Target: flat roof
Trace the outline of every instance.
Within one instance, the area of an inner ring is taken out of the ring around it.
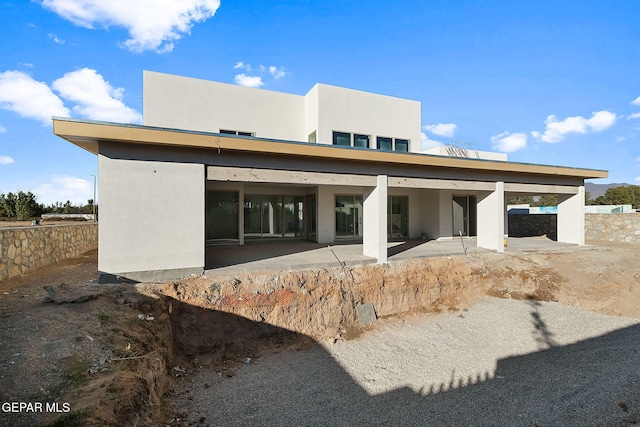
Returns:
[[[336,159],[389,164],[451,168],[458,168],[474,170],[524,173],[587,178],[608,178],[608,172],[603,170],[503,161],[440,156],[417,153],[408,153],[388,152],[363,148],[345,147],[323,144],[221,134],[217,133],[155,127],[141,125],[104,122],[54,117],[53,122],[53,130],[54,134],[94,154],[98,154],[100,142],[121,142],[133,144],[236,151],[280,155],[289,155],[328,159]]]

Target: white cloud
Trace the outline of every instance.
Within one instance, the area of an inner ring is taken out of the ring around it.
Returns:
[[[15,112],[24,117],[39,120],[45,125],[51,125],[51,116],[69,116],[69,111],[64,105],[61,99],[55,95],[45,83],[37,81],[25,73],[18,71],[6,71],[0,74],[0,108]]]
[[[245,64],[244,62],[240,61],[235,64],[233,68],[236,69],[242,69],[246,71],[247,72],[251,72],[252,67],[251,66],[250,64]]]
[[[439,123],[441,124],[429,125],[424,125],[422,128],[434,134],[439,136],[452,137],[457,129],[457,124],[445,124]]]
[[[273,78],[278,79],[284,77],[287,73],[284,67],[268,66],[261,65],[254,67],[250,64],[240,61],[235,64],[233,68],[236,69],[244,70],[244,73],[238,74],[235,77],[236,84],[249,87],[260,87],[264,85],[263,76],[269,73]]]
[[[609,128],[615,123],[617,116],[609,111],[604,110],[592,113],[591,118],[587,119],[581,116],[568,117],[561,121],[558,121],[555,115],[549,115],[545,121],[546,127],[544,134],[535,131],[531,133],[535,138],[548,143],[555,143],[563,141],[566,134],[573,133],[577,133],[584,134],[590,132],[599,132]]]
[[[628,116],[627,115],[627,119],[639,119],[640,117],[640,112],[636,113],[634,113]]]
[[[168,52],[173,49],[175,41],[179,40],[184,34],[189,34],[194,24],[204,22],[215,14],[220,5],[219,0],[99,0],[42,0],[42,6],[79,26],[92,29],[96,28],[123,27],[128,31],[130,38],[124,43],[127,48],[134,52],[153,50],[157,52]]]
[[[640,105],[640,97],[639,95],[636,99],[631,102],[634,105]]]
[[[493,144],[493,148],[506,153],[514,152],[522,149],[526,147],[527,141],[527,135],[523,133],[514,133],[504,132],[497,135],[490,137]]]
[[[2,133],[6,133],[6,128],[1,125],[0,126],[0,134]]]
[[[15,161],[12,157],[4,155],[0,155],[0,165],[5,165],[14,163]]]
[[[429,138],[424,132],[421,132],[421,150],[425,150],[436,147],[436,146],[445,145],[440,141],[434,140]]]
[[[270,66],[269,71],[272,76],[277,79],[284,77],[286,74],[286,70],[285,72],[284,67],[280,67]]]
[[[235,80],[236,84],[243,86],[257,88],[263,86],[263,82],[261,76],[250,76],[242,73],[235,76]]]
[[[32,191],[38,196],[38,202],[48,205],[57,202],[62,202],[71,201],[73,205],[85,204],[87,200],[93,198],[93,183],[87,180],[71,176],[64,175],[60,176],[57,175],[50,178],[48,182],[41,184]]]
[[[636,177],[635,180],[636,182],[640,183],[640,176],[638,177]]]
[[[58,38],[57,35],[53,34],[48,34],[48,37],[54,41],[55,43],[60,44],[65,44],[65,40]]]
[[[120,122],[132,123],[141,121],[141,115],[133,109],[126,106],[122,101],[124,88],[114,88],[99,74],[95,70],[84,68],[79,70],[67,73],[61,78],[54,81],[52,87],[65,99],[77,104],[72,108],[73,112],[90,119]]]

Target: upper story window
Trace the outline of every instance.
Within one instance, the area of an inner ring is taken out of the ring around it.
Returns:
[[[395,139],[395,144],[394,151],[399,152],[408,152],[409,150],[409,140],[403,139]]]
[[[316,131],[313,131],[308,137],[308,142],[312,143],[316,143],[317,141]]]
[[[353,134],[346,132],[333,131],[332,140],[333,145],[342,146],[351,146],[361,148],[370,148],[371,136],[363,134]],[[409,152],[409,140],[405,139],[377,136],[375,138],[376,144],[375,148],[382,151]],[[311,143],[311,135],[315,136],[315,132],[308,137]]]
[[[225,134],[243,136],[251,136],[251,137],[255,136],[255,133],[253,132],[240,131],[232,130],[220,129],[219,133],[221,134]]]
[[[351,133],[339,132],[334,131],[333,134],[333,145],[344,146],[351,146]]]
[[[369,144],[370,138],[368,135],[356,134],[354,134],[354,140],[353,147],[369,148]]]
[[[392,138],[384,137],[377,137],[377,149],[383,151],[393,151],[393,142]]]

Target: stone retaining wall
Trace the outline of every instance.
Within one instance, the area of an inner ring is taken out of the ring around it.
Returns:
[[[585,239],[590,240],[597,240],[615,242],[640,242],[640,213],[621,213],[595,214],[585,214]],[[557,214],[510,214],[508,218],[508,235],[513,237],[546,236],[553,240],[557,239]]]
[[[0,280],[22,274],[33,269],[79,255],[98,248],[98,223],[83,223],[81,224],[57,225],[45,225],[25,227],[0,228]]]
[[[508,235],[514,237],[522,237],[541,236],[545,235],[552,240],[557,240],[557,214],[510,214],[508,217]]]
[[[608,241],[613,242],[640,242],[640,213],[623,213],[619,214],[585,214],[585,239]]]

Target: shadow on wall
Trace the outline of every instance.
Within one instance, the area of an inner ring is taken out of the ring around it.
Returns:
[[[173,311],[172,317],[174,352],[179,357],[210,361],[212,365],[231,359],[240,370],[232,379],[211,374],[215,385],[197,393],[203,397],[202,406],[215,402],[215,410],[197,407],[207,412],[207,422],[217,425],[394,425],[623,425],[640,420],[640,370],[636,369],[640,362],[640,324],[570,345],[557,346],[535,303],[531,301],[533,338],[545,349],[534,353],[498,360],[495,372],[478,372],[473,378],[453,379],[447,383],[426,385],[418,392],[407,387],[371,396],[340,366],[324,348],[307,336],[230,314],[188,305],[172,299]],[[285,351],[274,357],[242,365],[246,357],[256,358],[263,350],[272,348],[301,349],[306,351]]]

